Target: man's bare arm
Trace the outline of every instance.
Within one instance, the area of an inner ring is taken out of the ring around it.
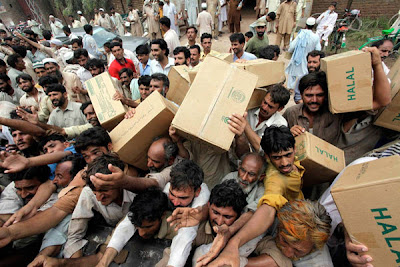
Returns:
[[[41,137],[39,136],[44,136],[46,133],[44,129],[27,121],[18,119],[10,119],[2,117],[0,117],[0,125],[4,125],[17,130],[23,131],[23,132],[31,135]]]
[[[250,125],[247,123],[245,128],[244,131],[247,138],[252,147],[256,150],[254,151],[259,151],[260,149],[261,138],[258,136],[256,132],[252,130]]]

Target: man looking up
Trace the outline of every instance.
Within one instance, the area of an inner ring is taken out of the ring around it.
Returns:
[[[245,60],[253,60],[257,58],[256,56],[250,53],[244,51],[245,39],[243,34],[241,33],[234,33],[228,38],[230,38],[231,46],[233,53],[234,51],[233,60],[234,62],[240,59]]]
[[[190,50],[190,67],[192,68],[197,66],[200,62],[200,47],[198,45],[195,45],[191,46],[189,50]]]
[[[171,23],[169,19],[170,18],[163,16],[160,20],[160,27],[165,33],[163,37],[168,46],[169,52],[168,56],[170,57],[172,56],[172,52],[176,47],[180,45],[179,38],[176,32],[172,29],[170,29]]]
[[[112,42],[110,45],[111,52],[112,52],[115,58],[115,60],[111,63],[109,68],[108,70],[111,76],[120,80],[119,71],[124,68],[128,68],[131,69],[136,74],[136,70],[133,61],[129,59],[124,57],[124,50],[121,43],[117,42]]]
[[[190,50],[187,48],[183,46],[179,46],[175,48],[173,52],[174,56],[174,62],[175,66],[184,65],[189,66],[190,64]]]
[[[260,19],[258,19],[255,25],[256,33],[256,35],[251,38],[247,43],[245,51],[250,53],[256,56],[257,57],[259,57],[259,49],[261,48],[269,45],[269,41],[267,36],[265,34],[266,28],[266,24],[264,20]]]
[[[150,69],[150,73],[151,75],[155,73],[162,73],[166,75],[168,75],[169,72],[172,66],[174,66],[174,59],[169,57],[168,58],[169,53],[169,49],[165,40],[161,39],[156,39],[151,42],[151,52],[154,58],[155,59],[151,62]]]

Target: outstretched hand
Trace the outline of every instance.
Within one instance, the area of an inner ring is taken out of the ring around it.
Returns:
[[[177,231],[181,228],[184,227],[190,227],[198,225],[201,221],[202,217],[202,211],[201,207],[197,208],[190,208],[184,207],[186,208],[176,208],[173,212],[171,216],[167,218],[167,222],[169,222],[171,227],[174,227],[174,230]]]
[[[3,172],[6,173],[14,173],[19,172],[29,167],[29,159],[21,155],[16,152],[10,152],[2,151],[0,154],[0,167],[7,169]]]
[[[91,175],[90,178],[91,182],[93,183],[95,187],[100,189],[102,190],[106,190],[118,188],[123,188],[123,186],[125,182],[125,175],[121,169],[112,165],[113,164],[108,164],[108,168],[111,172],[111,174],[107,174],[97,173],[95,175]]]

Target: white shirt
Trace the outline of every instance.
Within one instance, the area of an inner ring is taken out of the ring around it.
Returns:
[[[169,56],[172,57],[173,57],[173,51],[176,47],[180,46],[179,38],[177,34],[174,29],[169,29],[164,35],[164,39],[167,44],[169,51]]]
[[[92,76],[90,72],[91,71],[89,71],[85,68],[84,67],[80,67],[76,72],[76,74],[79,78],[82,84],[84,89],[86,89],[85,81],[86,81],[92,78]]]
[[[331,12],[330,10],[327,10],[318,17],[316,21],[318,24],[318,25],[317,29],[321,29],[325,26],[328,26],[328,29],[333,29],[335,25],[338,15],[335,11]]]
[[[163,15],[169,18],[171,23],[171,29],[176,30],[174,31],[178,33],[178,28],[175,24],[175,14],[177,14],[177,11],[175,5],[172,3],[170,2],[168,5],[165,1],[164,3],[163,10]]]
[[[151,64],[150,65],[150,75],[151,75],[155,73],[162,73],[168,76],[168,74],[172,66],[174,66],[174,59],[169,57],[168,58],[168,62],[164,69],[162,67],[160,63],[156,60],[152,60]]]

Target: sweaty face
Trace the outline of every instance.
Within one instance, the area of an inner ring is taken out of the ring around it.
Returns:
[[[232,44],[231,45],[232,51],[236,54],[237,54],[242,52],[244,47],[244,43],[242,44],[239,43],[239,41],[234,41],[230,43]]]
[[[133,76],[129,76],[127,72],[125,72],[120,75],[120,80],[123,86],[124,85],[129,87],[132,79],[133,79]]]
[[[389,56],[391,53],[393,49],[393,44],[392,42],[387,40],[387,41],[384,42],[378,49],[382,60]]]
[[[210,204],[212,205],[209,205],[209,220],[212,227],[216,226],[220,226],[224,224],[228,226],[232,225],[239,215],[234,211],[232,207],[218,207],[214,204]]]
[[[120,60],[124,58],[124,50],[123,48],[119,46],[116,46],[111,49],[111,51],[112,53],[116,59]]]
[[[77,60],[78,64],[82,67],[86,67],[85,66],[88,60],[88,57],[84,56],[85,55],[80,55],[80,56]]]
[[[190,62],[192,66],[195,66],[199,64],[200,57],[200,53],[199,53],[198,49],[190,49]]]
[[[96,195],[96,199],[103,205],[106,206],[110,204],[118,199],[121,193],[120,189],[111,189],[109,190],[93,190],[94,194]]]
[[[24,179],[19,181],[15,181],[15,188],[17,192],[18,195],[23,199],[24,205],[26,204],[33,198],[37,191],[40,185],[41,184],[39,180],[35,178],[31,179],[28,179],[30,180]]]
[[[319,111],[320,107],[324,104],[325,100],[325,94],[321,86],[317,85],[305,89],[302,95],[302,99],[306,109],[310,112],[314,113]]]
[[[290,242],[286,240],[285,239],[281,234],[278,234],[277,238],[276,239],[276,244],[278,248],[279,248],[284,255],[293,261],[297,260],[309,254],[314,250],[314,246],[312,241],[308,240],[295,243]]]
[[[146,86],[142,84],[140,86],[139,84],[139,89],[140,95],[142,100],[145,100],[150,94],[150,87],[148,86]]]
[[[73,177],[71,177],[70,171],[72,167],[72,162],[70,161],[65,161],[67,162],[58,163],[55,170],[55,176],[53,180],[53,183],[57,185],[58,188],[64,188],[68,186]]]
[[[265,26],[257,26],[256,28],[257,36],[260,37],[264,36],[264,35],[266,28]]]
[[[309,56],[307,60],[307,68],[309,73],[315,72],[319,71],[320,67],[320,56],[316,56],[316,57]]]
[[[84,159],[87,164],[91,163],[92,161],[98,157],[103,155],[109,152],[107,148],[106,147],[94,146],[88,146],[86,149],[81,151],[81,153]]]
[[[140,237],[144,239],[149,239],[155,236],[158,232],[160,228],[161,224],[161,220],[152,221],[144,220],[143,220],[141,226],[135,226],[137,230]]]
[[[212,44],[211,38],[205,38],[201,43],[201,44],[203,48],[204,52],[208,52],[206,53],[210,52]]]
[[[65,103],[66,97],[66,93],[62,94],[64,93],[54,91],[53,92],[49,92],[48,95],[52,103],[55,107],[60,107]]]
[[[156,59],[158,61],[162,61],[164,59],[165,55],[164,52],[166,51],[161,50],[159,45],[157,44],[152,44],[151,47],[151,52],[155,60]]]
[[[275,103],[272,101],[270,93],[268,93],[263,100],[260,106],[260,110],[259,115],[261,119],[266,120],[268,119],[278,111],[279,111],[280,107],[279,104]]]
[[[155,173],[156,172],[161,172],[164,168],[168,166],[168,162],[166,159],[165,155],[165,151],[162,140],[158,140],[154,142],[153,142],[149,148],[147,155],[147,166],[151,172]]]
[[[162,96],[163,94],[163,81],[159,81],[159,80],[152,79],[150,82],[150,93],[154,92],[152,91],[158,91]]]
[[[12,134],[13,140],[16,145],[18,149],[22,151],[29,148],[32,144],[34,141],[33,136],[29,134],[24,133],[18,130],[16,130],[12,132]]]
[[[192,28],[190,29],[188,29],[186,34],[189,41],[195,41],[195,40],[197,36],[197,34],[196,34],[194,29]]]
[[[38,78],[42,77],[47,75],[47,70],[46,72],[45,68],[38,68],[34,69],[34,70]]]
[[[47,70],[48,75],[56,75],[57,71],[58,69],[59,71],[59,67],[58,65],[51,62],[50,63],[46,63],[45,66],[46,72]]]
[[[63,152],[65,148],[69,147],[68,146],[68,143],[59,141],[60,140],[49,140],[43,147],[43,152],[46,154],[50,154],[56,152]]]
[[[187,207],[191,204],[193,200],[196,195],[196,193],[192,187],[183,188],[179,189],[175,189],[171,186],[169,190],[169,192],[168,197],[174,208],[183,207]]]
[[[185,65],[186,63],[186,59],[183,52],[181,52],[176,55],[174,55],[175,65],[176,66],[181,65]]]
[[[259,173],[262,167],[262,164],[254,159],[250,157],[246,157],[240,165],[238,169],[239,183],[240,187],[246,191],[246,190],[249,186],[257,181],[259,177]]]
[[[282,151],[278,153],[276,152],[269,154],[269,158],[272,164],[283,174],[287,174],[293,171],[294,167],[295,154],[293,148],[290,148],[290,149],[286,151]]]
[[[27,80],[19,79],[17,83],[20,89],[21,88],[24,92],[28,93],[32,91],[34,87],[34,83],[33,85],[32,81]]]

